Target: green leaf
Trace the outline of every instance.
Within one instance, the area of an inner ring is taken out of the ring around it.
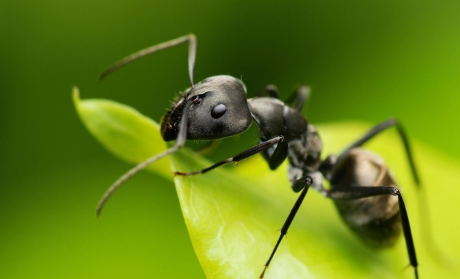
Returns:
[[[279,235],[279,230],[298,196],[291,191],[287,176],[286,163],[275,171],[270,171],[260,156],[256,156],[241,163],[238,167],[232,166],[222,167],[204,175],[174,178],[184,218],[197,256],[208,278],[257,278]],[[412,268],[403,269],[409,262],[403,238],[392,248],[379,251],[366,247],[349,231],[338,216],[333,203],[311,189],[289,231],[288,237],[284,239],[267,272],[266,278],[414,278]],[[460,277],[456,264],[460,249],[458,217],[451,209],[451,204],[456,204],[460,189],[456,185],[460,179],[459,162],[435,151],[423,144],[415,142],[414,153],[422,178],[422,190],[417,192],[411,178],[408,165],[399,139],[394,131],[388,131],[366,146],[382,155],[395,174],[400,184],[407,204],[419,262],[419,273],[421,278],[432,278],[439,275],[448,278]],[[165,146],[159,134],[158,125],[133,109],[108,100],[78,100],[78,90],[74,89],[74,102],[82,120],[87,128],[109,151],[126,160],[137,163],[164,150]],[[337,153],[368,129],[370,125],[351,122],[317,125],[325,146],[324,154]],[[171,179],[173,170],[190,171],[206,167],[213,163],[185,148],[171,156],[172,171],[163,159],[148,169]]]
[[[90,132],[107,150],[123,160],[132,163],[139,163],[165,150],[166,145],[159,132],[159,125],[147,117],[141,114],[136,110],[128,106],[108,100],[100,99],[96,99],[80,100],[78,87],[73,88],[72,96],[75,107],[83,123]],[[165,177],[171,177],[171,168],[165,163],[165,159],[162,159],[147,168]]]

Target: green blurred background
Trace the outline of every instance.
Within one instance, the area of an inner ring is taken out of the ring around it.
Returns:
[[[460,156],[459,134],[460,76],[460,1],[347,1],[343,3],[331,3],[327,1],[292,1],[283,3],[260,1],[55,1],[51,0],[21,1],[1,0],[0,5],[0,158],[1,162],[0,215],[0,278],[149,278],[204,277],[188,238],[172,183],[154,175],[141,173],[115,197],[99,220],[94,217],[95,205],[108,185],[130,167],[105,151],[86,131],[75,113],[70,96],[71,87],[78,84],[83,98],[93,97],[110,98],[130,105],[159,121],[174,95],[188,86],[186,47],[180,47],[140,61],[115,74],[102,83],[97,83],[97,75],[112,62],[136,50],[192,32],[199,38],[195,76],[197,81],[216,74],[229,74],[244,79],[251,97],[268,83],[278,84],[282,96],[287,96],[299,84],[310,84],[314,95],[307,109],[308,118],[314,123],[360,120],[375,123],[393,116],[400,118],[412,137],[454,157]],[[223,144],[227,153],[239,150],[231,138]],[[257,135],[250,133],[237,142],[252,141]],[[437,187],[457,187],[453,185],[437,185]]]

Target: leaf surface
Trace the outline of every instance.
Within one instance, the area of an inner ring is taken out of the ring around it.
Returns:
[[[174,178],[184,218],[197,256],[208,278],[257,278],[279,235],[279,230],[298,196],[291,191],[287,176],[287,163],[284,164],[275,171],[270,171],[260,155],[242,162],[237,166],[225,166],[203,175]],[[289,231],[288,237],[284,239],[267,273],[265,278],[414,278],[412,268],[403,269],[409,262],[403,237],[394,248],[377,251],[363,245],[342,222],[335,209],[333,203],[311,189]],[[457,215],[450,207],[457,202],[460,187],[451,187],[460,180],[460,162],[417,142],[414,146],[415,159],[422,177],[422,191],[417,191],[410,176],[410,172],[400,141],[395,132],[388,131],[366,146],[382,155],[397,177],[407,204],[420,266],[419,273],[421,278],[432,278],[439,275],[450,278],[460,277],[457,265],[460,248],[459,234],[460,228]],[[73,94],[75,106],[85,126],[109,151],[129,162],[137,163],[164,150],[166,146],[160,136],[158,124],[131,108],[108,100],[80,100],[76,88]],[[323,154],[337,153],[365,132],[371,126],[353,122],[317,125],[325,147]],[[191,171],[207,167],[213,163],[187,149],[183,149],[171,156],[171,168],[164,158],[147,169],[172,180],[172,171]]]

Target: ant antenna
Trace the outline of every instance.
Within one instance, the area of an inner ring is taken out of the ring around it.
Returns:
[[[196,54],[196,38],[194,34],[190,34],[185,36],[166,42],[155,45],[134,53],[120,60],[105,70],[100,76],[99,80],[101,81],[110,74],[127,64],[138,59],[151,54],[155,52],[176,46],[189,41],[189,56],[188,61],[190,81],[193,89],[194,82],[193,77],[193,73]],[[187,133],[188,117],[182,117],[180,122],[179,131],[177,137],[176,144],[165,151],[152,157],[151,157],[135,166],[115,181],[104,194],[98,204],[96,212],[96,216],[98,217],[107,201],[119,187],[131,177],[145,168],[154,162],[162,158],[175,152],[183,146],[186,140]],[[185,106],[183,111],[183,115],[188,115],[190,107],[193,102],[191,101],[185,100]]]
[[[106,202],[121,185],[134,175],[142,170],[154,162],[162,158],[175,152],[181,148],[185,144],[187,132],[188,117],[182,117],[176,142],[176,144],[165,151],[152,157],[151,157],[135,166],[116,180],[107,190],[102,197],[98,204],[96,211],[96,217],[100,217],[99,216]],[[188,115],[190,107],[194,102],[186,100],[183,114]]]
[[[99,81],[101,81],[106,78],[106,77],[120,68],[136,60],[149,55],[156,52],[176,46],[189,41],[189,55],[188,62],[190,82],[193,88],[194,83],[193,74],[194,67],[196,54],[196,49],[197,43],[196,38],[194,34],[189,34],[184,36],[143,49],[128,56],[122,59],[105,69],[99,77]]]

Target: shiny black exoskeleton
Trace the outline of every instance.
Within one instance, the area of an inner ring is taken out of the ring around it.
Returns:
[[[260,277],[263,277],[283,238],[286,234],[310,186],[332,200],[346,224],[367,244],[374,247],[391,246],[403,230],[409,258],[417,279],[417,260],[408,217],[403,199],[395,181],[381,158],[375,154],[361,148],[362,145],[389,127],[396,127],[403,142],[415,181],[420,184],[407,138],[400,124],[394,119],[389,119],[376,126],[337,156],[330,155],[321,161],[322,142],[315,128],[302,114],[302,108],[309,94],[309,88],[304,86],[298,88],[286,102],[280,101],[275,86],[268,86],[258,97],[247,99],[245,86],[241,80],[226,75],[214,76],[195,84],[193,80],[193,72],[196,49],[196,37],[191,34],[140,51],[129,56],[109,68],[101,75],[101,79],[126,64],[152,53],[184,43],[189,43],[189,70],[191,87],[187,89],[163,118],[161,122],[161,133],[165,141],[177,141],[174,146],[136,166],[116,181],[106,192],[98,206],[98,216],[106,201],[121,184],[151,163],[180,149],[187,140],[214,140],[239,134],[247,130],[253,121],[257,124],[260,134],[259,144],[233,157],[221,161],[205,169],[192,172],[178,172],[174,174],[186,176],[205,173],[224,164],[237,162],[261,152],[271,169],[277,169],[286,158],[289,162],[289,179],[294,192],[301,192],[282,228],[281,233]],[[330,189],[323,188],[323,178],[330,181]]]

